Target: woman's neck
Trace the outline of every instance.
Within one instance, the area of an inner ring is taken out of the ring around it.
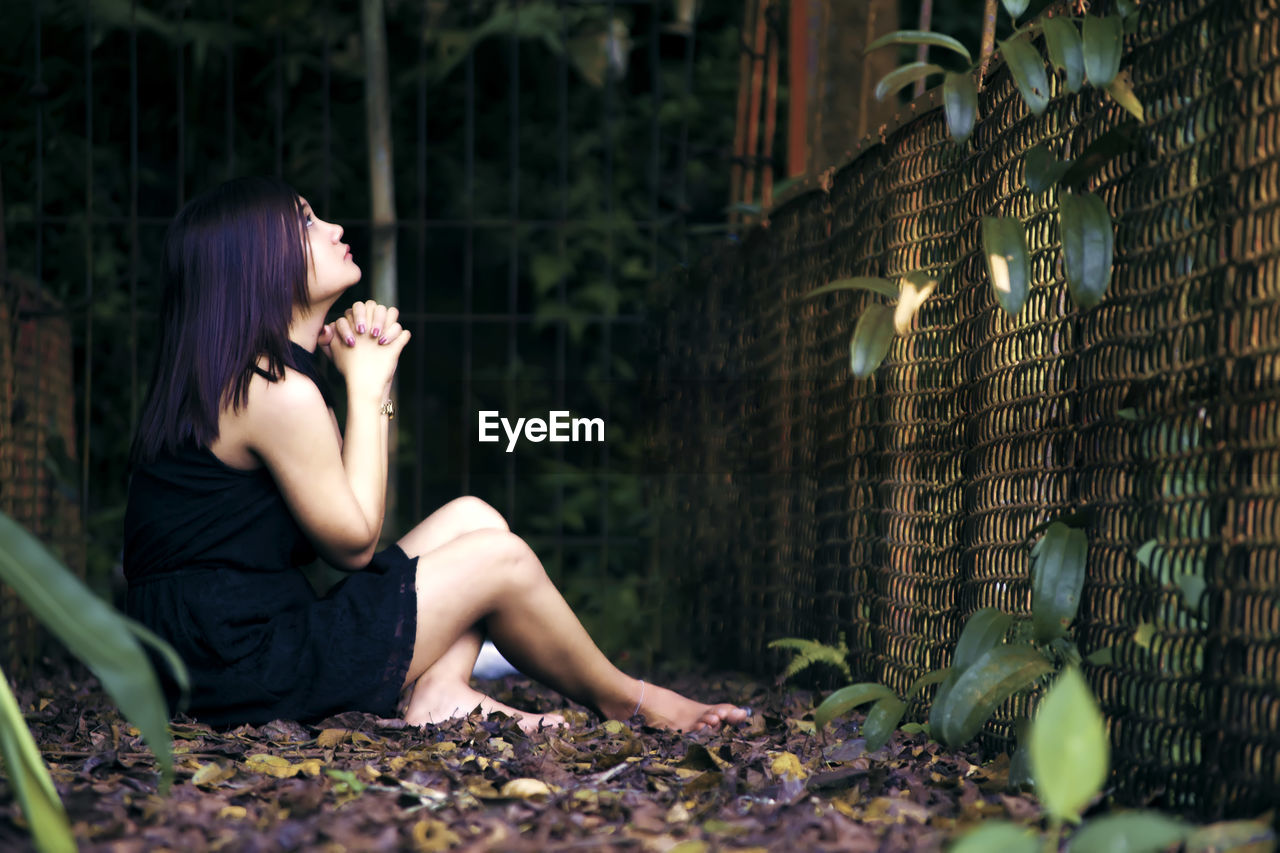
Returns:
[[[337,299],[336,294],[335,297],[322,303],[316,303],[304,308],[295,308],[294,315],[289,327],[289,339],[310,352],[314,352],[321,332],[324,326],[327,313]]]

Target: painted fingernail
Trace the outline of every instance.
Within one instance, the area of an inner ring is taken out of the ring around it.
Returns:
[[[346,340],[347,344],[350,346],[354,346],[356,340],[352,337],[348,336]]]
[[[381,330],[376,327],[371,330],[370,334],[375,337],[379,336]]]
[[[365,332],[365,325],[361,324],[357,326],[357,333],[360,334],[364,334]]]
[[[379,344],[386,344],[387,342],[387,338],[382,336],[379,340]]]

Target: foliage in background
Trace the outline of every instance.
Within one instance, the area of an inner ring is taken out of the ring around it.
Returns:
[[[80,582],[38,540],[4,514],[0,512],[0,581],[12,587],[44,626],[57,636],[96,676],[124,714],[136,725],[145,741],[153,749],[162,773],[162,792],[172,783],[174,770],[167,704],[142,644],[152,647],[166,662],[185,697],[189,685],[184,665],[170,646],[141,625],[115,611]],[[64,809],[5,677],[0,670],[0,753],[38,846],[45,851],[76,849]]]
[[[999,52],[1031,114],[1042,115],[1050,99],[1049,73],[1061,73],[1067,90],[1077,93],[1086,82],[1103,90],[1141,123],[1145,111],[1133,92],[1127,72],[1120,70],[1124,34],[1138,25],[1138,4],[1121,1],[1115,14],[1038,17],[1018,27],[1017,20],[1027,12],[1028,0],[1003,0],[1014,30],[1000,43]],[[1044,142],[1024,154],[1024,178],[1027,189],[1037,195],[1057,191],[1063,267],[1068,289],[1076,305],[1086,309],[1099,303],[1110,283],[1114,245],[1113,224],[1104,200],[1084,187],[1103,164],[1132,147],[1134,123],[1122,123],[1085,148],[1075,160],[1059,160]],[[960,70],[950,70],[937,63],[915,60],[894,69],[878,82],[875,93],[880,101],[923,79],[943,75],[942,102],[949,133],[957,145],[966,145],[977,121],[978,93],[989,57],[977,57],[960,39],[935,31],[897,30],[874,41],[866,50],[923,46],[937,48],[964,63]],[[985,215],[981,219],[981,239],[988,278],[997,303],[1011,316],[1018,316],[1027,300],[1031,282],[1031,267],[1025,227],[1018,217]],[[867,379],[886,358],[893,340],[887,307],[872,301],[859,317],[850,340],[850,363],[853,376]],[[902,283],[917,282],[910,299],[899,297],[894,329],[905,336],[913,315],[945,272],[913,269],[901,277]],[[807,295],[859,287],[896,299],[897,291],[883,279],[867,278],[833,282]],[[1048,54],[1048,67],[1032,39],[1042,35]]]
[[[463,321],[428,323],[401,370],[399,518],[387,528],[402,530],[460,492],[463,433],[463,361],[469,361],[475,386],[470,405],[534,413],[563,406],[626,427],[645,413],[627,385],[645,366],[632,355],[634,322],[605,329],[605,320],[643,316],[648,283],[691,253],[689,223],[714,240],[723,222],[737,83],[739,7],[728,0],[702,2],[694,42],[668,19],[652,19],[646,6],[481,0],[466,4],[388,2],[387,18],[402,310],[451,316],[515,312],[533,321],[469,324],[470,354],[464,356]],[[88,323],[93,327],[92,375],[78,375],[77,423],[86,400],[90,408],[89,581],[104,590],[119,559],[129,440],[151,364],[159,248],[166,223],[185,199],[233,174],[277,173],[305,193],[327,218],[344,225],[358,261],[370,257],[359,10],[262,0],[227,3],[203,0],[157,11],[125,0],[46,0],[9,10],[10,37],[0,48],[0,77],[15,96],[0,106],[0,163],[5,174],[5,223],[12,268],[38,280],[77,322],[75,369],[81,371]],[[506,458],[473,453],[470,491],[494,504],[534,544],[583,616],[615,652],[636,641],[653,615],[638,608],[649,515],[633,462],[642,437],[625,429],[610,437],[611,477],[605,478],[600,452],[558,461],[545,444],[516,451],[515,490],[507,485]],[[620,544],[554,546],[560,536]],[[93,98],[86,100],[86,50],[91,52]],[[568,371],[559,385],[554,365],[562,353]],[[437,224],[428,230],[413,223],[420,215]],[[128,142],[137,127],[137,160]]]

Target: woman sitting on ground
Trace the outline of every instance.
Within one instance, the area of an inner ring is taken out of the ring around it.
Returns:
[[[599,651],[549,579],[535,554],[494,509],[476,498],[460,497],[430,515],[393,546],[374,552],[382,532],[387,480],[391,384],[400,355],[411,340],[392,307],[358,302],[333,324],[324,321],[333,304],[361,275],[337,225],[320,221],[303,198],[276,179],[246,178],[229,182],[187,204],[170,227],[164,247],[158,360],[133,446],[133,466],[125,524],[129,612],[173,645],[190,669],[192,715],[213,725],[258,724],[278,718],[312,720],[351,709],[392,717],[403,689],[412,688],[403,715],[413,725],[441,721],[477,708],[520,716],[524,729],[564,722],[560,716],[519,712],[473,690],[468,681],[485,634],[522,671],[610,719],[642,714],[649,723],[686,731],[742,721],[748,712],[728,704],[706,705],[623,674]],[[348,407],[344,436],[317,373],[316,349],[329,358],[346,383]],[[352,573],[319,598],[299,568],[318,556]]]

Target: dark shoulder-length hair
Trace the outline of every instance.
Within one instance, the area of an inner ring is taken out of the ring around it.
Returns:
[[[308,306],[308,256],[302,200],[296,192],[282,181],[264,176],[234,179],[188,202],[171,224],[165,238],[161,270],[163,294],[160,310],[159,343],[153,376],[130,454],[134,464],[149,461],[190,441],[207,448],[218,436],[219,412],[229,404],[236,410],[247,404],[249,385],[260,358],[265,357],[271,379],[282,377],[285,365],[294,366],[287,333],[295,306]]]

